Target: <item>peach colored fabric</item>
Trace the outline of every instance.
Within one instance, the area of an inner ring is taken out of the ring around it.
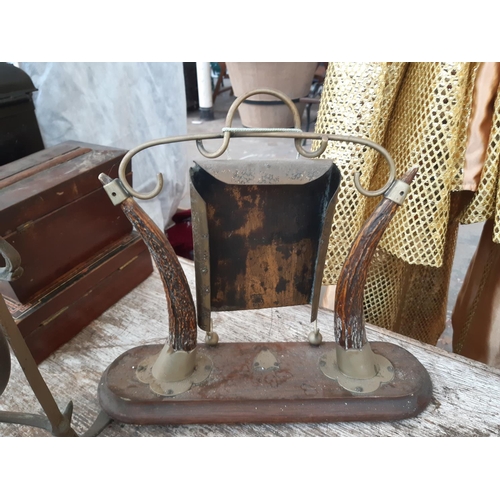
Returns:
[[[480,179],[488,146],[494,108],[494,103],[500,80],[500,63],[496,62],[484,62],[479,65],[477,73],[473,94],[471,113],[468,126],[464,168],[463,175],[463,189],[474,191],[477,189]]]

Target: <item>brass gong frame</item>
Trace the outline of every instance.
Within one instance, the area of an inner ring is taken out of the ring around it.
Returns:
[[[221,156],[228,148],[231,138],[287,138],[294,139],[295,147],[298,153],[305,158],[317,158],[325,152],[329,141],[350,142],[374,149],[384,157],[388,165],[389,171],[389,177],[387,183],[379,189],[371,191],[362,187],[360,179],[362,173],[354,172],[354,182],[359,192],[367,197],[375,197],[386,193],[396,179],[396,169],[394,161],[386,149],[373,141],[363,138],[345,135],[319,134],[301,131],[301,117],[292,100],[285,94],[279,91],[271,89],[256,89],[236,99],[232,104],[226,116],[225,126],[220,133],[210,134],[200,134],[162,138],[144,143],[129,151],[121,161],[118,172],[119,178],[123,186],[128,193],[138,199],[145,200],[153,198],[159,194],[163,187],[163,177],[161,173],[157,173],[157,183],[154,189],[147,193],[141,193],[133,189],[126,178],[127,168],[132,158],[141,151],[152,147],[176,143],[196,141],[197,147],[200,153],[207,158],[213,159]],[[294,129],[264,128],[254,128],[248,129],[232,127],[233,118],[240,104],[250,97],[257,94],[266,94],[279,98],[287,105],[293,115]],[[210,152],[204,147],[203,140],[223,139],[223,143],[216,151]],[[306,151],[301,144],[304,139],[321,140],[318,150]]]
[[[224,127],[220,133],[170,137],[147,142],[129,151],[122,160],[115,181],[101,173],[100,179],[113,204],[119,205],[146,243],[156,264],[164,286],[169,314],[168,338],[164,345],[147,345],[130,349],[114,361],[103,374],[98,392],[100,404],[109,415],[119,421],[134,424],[276,423],[363,420],[392,420],[415,416],[427,406],[432,396],[432,384],[425,368],[408,351],[389,343],[374,343],[372,348],[366,337],[362,307],[362,298],[367,268],[377,244],[399,205],[403,203],[416,172],[413,168],[397,181],[394,162],[385,148],[367,139],[352,136],[306,133],[300,129],[300,116],[292,101],[283,93],[268,89],[257,89],[236,99],[229,110]],[[360,231],[347,258],[337,290],[341,295],[334,314],[335,342],[322,342],[319,335],[309,336],[309,342],[218,343],[216,332],[208,332],[204,345],[198,345],[194,304],[183,270],[166,236],[132,198],[146,200],[158,195],[163,185],[163,177],[158,173],[156,188],[147,193],[138,193],[127,182],[125,171],[133,155],[151,147],[195,140],[200,153],[207,158],[218,158],[228,149],[231,138],[293,138],[298,153],[307,158],[317,158],[325,152],[329,141],[350,142],[372,148],[384,156],[389,168],[389,178],[385,186],[373,192],[361,187],[359,171],[354,174],[354,183],[363,196],[385,196]],[[245,129],[232,127],[233,117],[239,105],[254,94],[267,94],[281,99],[293,113],[295,129]],[[308,152],[301,146],[304,139],[320,140],[318,150]],[[222,145],[212,153],[205,148],[204,140],[222,139]],[[197,368],[196,360],[210,359],[213,363],[202,363],[203,373]],[[286,381],[272,384],[273,374],[277,377],[286,374]],[[311,393],[304,392],[305,386],[318,387]],[[288,385],[283,394],[281,383]]]

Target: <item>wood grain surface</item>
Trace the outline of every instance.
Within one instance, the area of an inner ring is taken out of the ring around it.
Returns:
[[[130,224],[119,208],[111,204],[98,179],[100,172],[116,176],[119,164],[125,154],[125,150],[69,141],[8,164],[5,168],[8,173],[2,172],[0,206],[0,234],[21,254],[24,273],[18,280],[11,282],[0,282],[0,293],[23,304],[30,302],[33,297],[64,274],[94,255],[106,246],[131,232]],[[132,174],[129,168],[127,175],[131,183]],[[0,266],[4,260],[0,257]]]
[[[368,325],[368,340],[373,341],[389,341],[403,347],[420,360],[430,373],[434,390],[433,400],[426,410],[415,418],[394,422],[356,422],[317,424],[257,424],[235,425],[137,426],[113,422],[103,431],[102,436],[494,436],[500,435],[500,371],[414,340]],[[78,433],[84,432],[98,414],[97,387],[103,371],[122,353],[136,346],[164,342],[168,324],[168,318],[162,283],[156,272],[40,365],[41,372],[62,409],[71,398],[75,404],[73,426]],[[292,340],[304,341],[309,331],[310,306],[305,305],[286,308],[214,314],[214,328],[224,342],[264,342]],[[2,410],[36,412],[40,409],[17,363],[13,359],[12,378],[0,400]],[[47,435],[43,430],[0,423],[0,436],[38,436]],[[318,325],[326,341],[333,341],[333,312],[320,309],[318,317]],[[190,262],[182,260],[192,291],[194,289],[194,268]]]
[[[432,400],[432,388],[429,376],[419,361],[407,351],[391,343],[372,342],[373,352],[390,360],[394,379],[370,393],[351,393],[321,371],[321,359],[334,351],[337,344],[325,341],[319,346],[312,346],[307,342],[288,342],[221,342],[216,347],[204,345],[198,346],[198,355],[209,364],[210,374],[205,381],[174,397],[160,397],[150,389],[150,384],[141,382],[136,374],[145,360],[159,354],[163,345],[141,346],[130,350],[113,362],[103,376],[99,388],[99,400],[108,415],[122,422],[137,424],[204,424],[295,423],[352,421],[381,421],[398,420],[418,415]]]

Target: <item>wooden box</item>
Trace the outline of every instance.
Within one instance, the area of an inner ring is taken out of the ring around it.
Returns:
[[[26,305],[6,298],[6,303],[37,363],[41,362],[53,352],[72,338],[91,322],[148,277],[153,271],[151,258],[146,246],[137,233],[131,232],[57,280],[43,295],[36,296]]]
[[[97,176],[102,172],[117,178],[118,166],[126,151],[114,148],[92,145],[71,141],[38,152],[0,167],[0,235],[16,249],[21,256],[24,275],[14,282],[0,282],[0,294],[22,303],[26,303],[56,280],[113,242],[131,232],[132,227],[119,207],[112,206]],[[0,256],[0,266],[5,264]]]

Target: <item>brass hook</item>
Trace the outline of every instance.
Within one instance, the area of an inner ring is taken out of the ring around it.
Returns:
[[[212,153],[208,152],[205,148],[203,144],[202,140],[196,140],[196,144],[199,151],[202,155],[208,158],[216,158],[223,154],[228,148],[231,135],[229,131],[225,131],[223,138],[223,143],[219,149]]]
[[[159,194],[163,187],[163,175],[160,173],[157,174],[157,183],[154,189],[148,193],[140,193],[133,189],[126,178],[126,169],[132,157],[141,151],[150,147],[164,143],[161,141],[150,141],[152,142],[145,143],[129,151],[124,157],[119,165],[118,174],[119,178],[127,192],[128,192],[133,196],[139,199],[145,200],[153,198]]]
[[[320,156],[320,155],[324,153],[328,145],[328,136],[322,136],[320,146],[318,150],[308,152],[303,148],[301,143],[303,139],[295,139],[295,146],[299,154],[307,158],[316,158]]]
[[[386,184],[380,189],[371,191],[366,189],[362,187],[360,180],[361,172],[354,172],[354,182],[355,186],[359,192],[365,196],[370,197],[374,197],[379,196],[387,192],[395,181],[396,175],[396,168],[394,162],[392,158],[389,154],[386,149],[379,145],[370,141],[370,144],[365,144],[368,146],[376,150],[382,154],[385,158],[388,164],[389,168],[389,178]],[[356,141],[362,144],[362,142]]]

